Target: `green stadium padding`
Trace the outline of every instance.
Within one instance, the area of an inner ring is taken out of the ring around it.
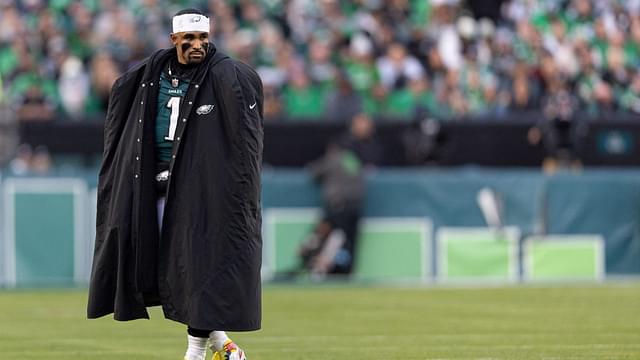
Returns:
[[[359,239],[355,274],[357,278],[369,280],[380,280],[391,279],[395,280],[408,279],[426,279],[429,273],[431,256],[430,252],[432,228],[431,222],[423,218],[369,218],[364,220]]]
[[[85,215],[86,211],[86,185],[83,181],[72,179],[16,179],[7,180],[4,184],[3,194],[5,211],[3,220],[5,245],[3,253],[4,259],[5,286],[68,286],[76,284],[88,271],[82,263],[86,255]]]
[[[88,235],[86,239],[87,243],[85,251],[86,255],[82,264],[82,265],[86,270],[84,274],[80,277],[79,281],[88,285],[90,280],[95,243],[96,229],[97,205],[97,188],[90,188],[88,195],[88,203],[89,207],[88,214],[90,214],[89,219],[87,219],[88,226],[87,233]]]
[[[526,280],[537,281],[570,280],[603,280],[605,275],[605,259],[604,240],[602,235],[588,234],[586,235],[554,235],[542,237],[529,237],[524,241],[523,250],[523,273]]]
[[[2,187],[0,187],[0,289],[4,287],[6,283],[6,276],[5,271],[7,261],[5,255],[5,250],[7,246],[5,240],[6,227],[4,222],[5,218],[4,214],[6,213],[4,203],[4,192]],[[2,169],[0,169],[0,184],[1,186],[3,180],[3,176]]]
[[[428,218],[364,218],[361,223],[354,273],[355,278],[363,280],[426,280],[429,274],[432,225]],[[312,229],[320,215],[319,210],[310,208],[273,208],[265,210],[265,236],[263,270],[265,278],[294,269],[298,264],[296,253],[298,247]]]
[[[436,235],[437,247],[437,271],[436,276],[438,281],[462,280],[467,281],[490,281],[509,282],[518,280],[518,242],[521,231],[516,227],[506,227],[500,230],[495,230],[487,228],[440,227]]]
[[[266,209],[264,215],[264,221],[263,246],[264,250],[263,257],[263,273],[267,276],[292,270],[297,268],[298,264],[298,259],[296,253],[298,247],[303,241],[308,233],[312,230],[313,226],[319,218],[320,212],[316,209],[309,208],[293,209]]]

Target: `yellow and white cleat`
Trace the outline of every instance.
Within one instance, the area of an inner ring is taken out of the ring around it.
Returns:
[[[212,360],[247,360],[243,350],[240,349],[233,341],[229,339],[225,343],[222,349],[218,351],[214,352]]]

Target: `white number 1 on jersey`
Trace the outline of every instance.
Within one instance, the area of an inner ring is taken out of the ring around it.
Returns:
[[[180,103],[181,97],[171,97],[166,106],[171,109],[170,120],[169,128],[167,137],[165,135],[165,140],[173,141],[178,122]]]

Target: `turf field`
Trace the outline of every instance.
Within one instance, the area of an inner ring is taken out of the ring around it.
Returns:
[[[309,287],[267,287],[264,291],[263,331],[233,334],[233,338],[247,350],[250,360],[287,360],[462,359],[640,359],[640,282],[590,286],[479,288],[379,288],[331,286]],[[86,292],[77,290],[59,291],[0,291],[0,359],[182,359],[185,343],[184,327],[164,320],[157,308],[151,312],[152,319],[119,324],[109,318],[88,321],[84,319]]]

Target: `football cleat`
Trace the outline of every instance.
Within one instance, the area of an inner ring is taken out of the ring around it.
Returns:
[[[247,360],[247,359],[244,353],[233,341],[229,339],[225,343],[222,349],[218,351],[214,352],[213,359],[211,360]]]

